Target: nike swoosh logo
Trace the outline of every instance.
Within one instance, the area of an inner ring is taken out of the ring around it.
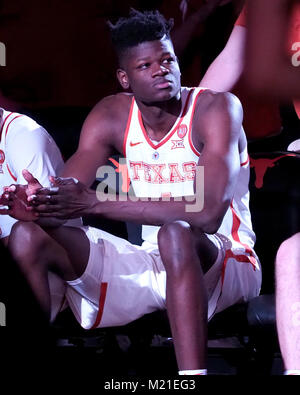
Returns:
[[[137,143],[130,142],[130,147],[132,147],[140,144],[143,142],[135,142]]]

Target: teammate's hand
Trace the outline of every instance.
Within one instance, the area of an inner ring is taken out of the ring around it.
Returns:
[[[24,178],[28,183],[27,185],[15,185],[15,184],[5,187],[4,188],[4,192],[0,199],[0,204],[9,207],[0,209],[0,215],[9,215],[19,220],[26,221],[30,221],[35,220],[39,217],[32,209],[29,205],[28,198],[31,195],[37,192],[43,186],[32,175],[29,171],[23,170],[22,174]]]
[[[49,177],[51,184],[51,188],[41,188],[34,194],[28,198],[36,213],[38,213],[40,217],[54,217],[64,219],[77,218],[88,213],[90,199],[95,199],[95,192],[86,187],[84,184],[73,178]]]
[[[23,185],[13,185],[6,188],[0,199],[0,204],[9,208],[0,208],[0,215],[9,215],[14,218],[18,220],[27,221],[32,221],[37,220],[38,216],[35,212],[30,209],[27,202],[27,197],[26,190],[27,186]]]
[[[26,193],[27,197],[32,195],[36,193],[39,189],[43,188],[43,187],[40,183],[28,170],[24,169],[22,172],[22,174],[24,178],[27,182],[28,183],[27,186]]]

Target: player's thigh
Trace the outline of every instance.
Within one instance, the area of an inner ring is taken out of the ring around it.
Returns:
[[[67,254],[74,271],[78,277],[83,273],[85,269],[88,262],[90,251],[90,243],[84,231],[80,228],[71,227],[67,226],[63,226],[53,229],[47,229],[48,235],[58,243],[64,249]]]
[[[193,227],[192,232],[194,239],[194,244],[196,252],[200,260],[203,271],[205,273],[214,265],[217,259],[221,245],[219,241],[214,235],[209,235],[205,233],[199,229]]]
[[[188,223],[184,221],[175,221],[163,225],[160,229],[158,235],[158,243],[161,256],[165,266],[169,263],[173,269],[174,262],[179,261],[180,265],[188,264],[189,265],[191,261],[197,261],[199,258],[204,273],[208,271],[210,267],[214,264],[218,255],[219,247],[219,243],[216,244],[214,240],[198,228],[193,227]]]

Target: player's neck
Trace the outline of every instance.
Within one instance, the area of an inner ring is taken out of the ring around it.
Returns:
[[[141,113],[142,119],[145,129],[147,133],[151,139],[159,141],[162,137],[168,133],[176,121],[180,114],[182,109],[182,103],[181,98],[177,99],[173,99],[163,103],[158,103],[151,105],[137,102],[139,108]]]

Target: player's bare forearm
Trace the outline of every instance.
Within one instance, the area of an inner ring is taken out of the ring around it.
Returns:
[[[181,200],[169,197],[168,201],[161,199],[141,198],[135,201],[122,201],[118,200],[114,201],[95,201],[88,210],[90,214],[101,215],[107,218],[112,219],[133,222],[148,225],[159,225],[178,220],[186,221],[191,225],[200,228],[206,232],[213,233],[217,230],[220,225],[214,215],[214,211],[204,206],[203,198],[200,196],[190,196],[188,197],[182,197]],[[110,196],[113,200],[116,197]]]
[[[214,233],[218,228],[220,223],[212,207],[204,207],[203,196],[182,197],[180,202],[178,198],[169,198],[168,201],[162,199],[146,198],[129,198],[125,201],[118,196],[112,195],[101,195],[101,201],[94,190],[89,190],[85,195],[84,201],[74,203],[65,208],[62,200],[58,198],[56,205],[47,206],[43,204],[36,207],[37,211],[42,218],[53,216],[69,218],[73,218],[86,215],[93,215],[115,220],[127,221],[149,225],[161,225],[172,221],[179,220],[186,221],[195,227],[200,228],[208,233]]]
[[[215,233],[219,227],[232,199],[234,190],[237,170],[240,165],[238,160],[238,156],[233,153],[230,157],[231,166],[228,165],[224,159],[211,154],[210,157],[205,159],[205,166],[200,166],[197,168],[196,175],[194,182],[194,195],[190,196],[159,198],[154,199],[149,197],[139,198],[130,195],[122,195],[118,196],[105,194],[101,192],[91,193],[89,206],[87,209],[87,214],[96,215],[101,215],[111,219],[127,221],[140,223],[148,225],[160,225],[177,220],[183,220],[201,229],[207,233]]]
[[[215,170],[207,171],[208,177],[206,181],[203,177],[197,175],[195,181],[195,194],[190,197],[156,199],[152,198],[137,198],[130,195],[108,195],[101,192],[92,190],[80,182],[76,183],[70,179],[57,179],[58,189],[42,190],[32,201],[33,206],[40,217],[75,218],[86,215],[102,216],[111,219],[120,220],[152,225],[159,225],[176,220],[183,220],[188,222],[192,225],[200,228],[209,233],[213,233],[217,230],[230,202],[231,196],[227,200],[227,195],[221,191],[227,183],[227,175],[220,183],[215,182],[220,167],[224,168],[224,162],[217,162],[216,158],[212,158]],[[210,179],[214,180],[213,186],[208,184],[212,184]],[[204,182],[208,182],[205,189]]]

